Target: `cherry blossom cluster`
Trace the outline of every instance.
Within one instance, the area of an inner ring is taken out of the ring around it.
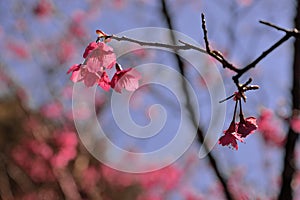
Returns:
[[[86,48],[83,54],[84,62],[80,64],[76,64],[70,67],[66,74],[72,73],[70,78],[74,83],[77,82],[83,81],[86,86],[89,87],[96,85],[100,86],[103,90],[108,91],[112,88],[120,94],[123,88],[129,91],[133,91],[137,89],[139,85],[138,81],[142,78],[139,72],[133,68],[129,68],[123,70],[121,66],[116,60],[116,56],[112,48],[106,44],[110,40],[106,38],[106,34],[99,30],[95,31],[98,35],[96,42],[91,42]],[[107,71],[113,68],[114,66],[116,71],[110,81],[108,76]]]
[[[233,100],[236,102],[235,105],[234,111],[233,118],[228,129],[224,131],[224,135],[220,137],[218,143],[224,146],[231,146],[235,149],[237,150],[238,149],[238,145],[237,141],[244,142],[244,137],[245,139],[248,135],[253,133],[257,128],[256,118],[251,116],[251,117],[244,118],[244,115],[242,109],[242,100],[243,96],[245,97],[243,93],[241,96],[240,92],[236,92],[233,96]],[[239,115],[240,121],[236,123],[236,118],[237,108],[238,104],[240,109],[238,110],[240,111]]]
[[[52,138],[47,141],[39,141],[33,138],[21,141],[19,145],[14,148],[11,153],[12,157],[17,164],[36,182],[54,181],[55,177],[53,173],[53,169],[64,168],[77,156],[77,152],[78,138],[74,132],[59,132]]]

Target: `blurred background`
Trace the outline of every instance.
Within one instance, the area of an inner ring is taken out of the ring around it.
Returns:
[[[168,199],[172,200],[229,199],[226,190],[230,192],[233,199],[276,199],[282,185],[281,174],[283,168],[286,136],[290,126],[288,119],[293,113],[291,93],[293,77],[294,39],[289,40],[269,55],[253,69],[242,77],[242,83],[252,76],[253,83],[260,86],[259,91],[249,91],[247,102],[243,108],[245,116],[256,116],[262,127],[246,139],[246,144],[240,143],[238,151],[216,144],[211,153],[221,174],[217,175],[210,158],[198,159],[199,144],[196,140],[188,150],[173,164],[156,171],[140,174],[132,174],[118,171],[107,166],[95,159],[86,149],[80,140],[74,124],[72,112],[72,96],[73,84],[66,72],[72,65],[83,61],[82,55],[87,45],[96,39],[95,29],[100,29],[109,34],[117,34],[134,28],[153,27],[163,27],[168,28],[161,0],[64,0],[60,1],[48,0],[1,0],[0,5],[0,188],[1,199],[74,199],[151,200]],[[200,14],[205,13],[210,44],[214,48],[222,52],[231,62],[240,67],[245,66],[282,37],[283,33],[259,23],[258,20],[264,20],[285,28],[293,28],[297,5],[297,0],[280,0],[275,2],[271,0],[211,0],[167,0],[166,5],[174,30],[182,32],[204,46]],[[95,109],[100,122],[111,141],[122,148],[139,152],[154,151],[168,143],[173,138],[179,121],[178,100],[170,90],[156,85],[149,85],[138,89],[132,97],[129,107],[132,120],[143,127],[149,123],[149,107],[154,104],[161,104],[167,111],[167,120],[158,137],[147,140],[140,140],[125,136],[120,128],[114,123],[109,102],[112,96],[112,91],[106,92],[98,88],[95,97]],[[184,63],[187,78],[197,96],[200,116],[200,126],[205,132],[211,119],[210,96],[207,90],[207,80],[216,81],[210,68],[217,68],[222,76],[228,97],[237,90],[230,77],[234,74],[206,55],[197,58],[200,64],[205,67],[206,82],[188,62]],[[146,49],[129,53],[117,59],[125,67],[132,67],[146,63],[157,63],[164,64],[180,71],[172,53],[153,49]],[[295,171],[292,187],[295,200],[300,198],[298,166],[299,144],[296,144],[294,154],[296,158]],[[228,100],[224,131],[228,128],[233,112],[234,103]],[[105,154],[107,146],[102,140],[96,146]],[[150,80],[156,77],[154,73],[142,78]],[[130,162],[125,158],[118,158],[121,162]],[[166,76],[171,81],[172,77]]]

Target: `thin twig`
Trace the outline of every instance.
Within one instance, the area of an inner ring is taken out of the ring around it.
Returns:
[[[182,50],[196,50],[202,53],[207,53],[206,50],[188,43],[184,42],[179,40],[179,42],[183,44],[184,45],[179,45],[169,44],[154,42],[147,42],[134,39],[126,37],[126,36],[119,37],[115,35],[110,35],[112,36],[106,36],[108,37],[115,40],[120,41],[125,41],[135,43],[141,46],[145,46],[158,47],[164,48],[171,49],[175,51]]]
[[[260,20],[259,21],[260,23],[271,27],[281,31],[286,32],[286,29],[283,28],[278,26],[266,21]]]
[[[203,12],[201,15],[202,23],[202,27],[204,35],[204,38],[206,50],[207,52],[211,52],[209,45],[207,34],[206,23],[205,17]]]
[[[208,35],[207,37],[208,32],[206,27],[206,23],[204,14],[202,12],[201,16],[202,20],[202,28],[204,36],[204,40],[206,48],[207,53],[211,56],[217,60],[222,64],[223,68],[227,68],[237,73],[240,71],[238,68],[231,63],[226,60],[220,51],[215,50],[211,50],[209,46]]]
[[[245,73],[250,69],[255,67],[258,63],[268,55],[282,44],[288,40],[289,38],[294,37],[299,38],[300,36],[300,34],[298,30],[296,29],[289,30],[278,26],[273,24],[269,22],[263,21],[258,21],[263,24],[284,32],[286,33],[281,39],[276,42],[255,59],[249,64],[243,68],[242,68],[238,74],[233,77],[233,80],[236,81]]]
[[[265,51],[253,61],[249,64],[240,70],[240,72],[236,74],[233,78],[234,80],[238,80],[242,75],[252,68],[253,68],[263,59],[268,55],[274,50],[286,41],[291,37],[293,36],[291,35],[287,34],[279,40],[269,48]]]
[[[295,28],[291,30],[286,29],[273,24],[272,23],[261,20],[259,22],[263,24],[271,27],[284,32],[288,34],[290,34],[294,37],[300,37],[300,33],[298,29]]]

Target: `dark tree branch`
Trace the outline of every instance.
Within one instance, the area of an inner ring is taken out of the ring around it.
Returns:
[[[290,127],[287,135],[285,147],[285,152],[281,182],[281,189],[278,198],[280,200],[289,200],[293,199],[293,190],[291,184],[296,171],[295,154],[295,149],[296,143],[300,135],[297,133]],[[300,40],[295,40],[294,45],[294,50],[293,73],[293,83],[291,92],[292,100],[292,105],[291,109],[293,112],[291,117],[299,114],[300,106]],[[300,0],[297,0],[297,7],[295,19],[295,27],[300,30]]]
[[[300,34],[298,30],[296,29],[290,30],[283,28],[280,27],[268,22],[262,21],[259,22],[261,23],[268,26],[269,26],[278,30],[287,33],[281,39],[276,42],[270,47],[266,50],[259,56],[255,59],[249,64],[240,70],[233,78],[234,81],[236,81],[245,73],[250,69],[255,67],[258,63],[268,55],[282,44],[292,37],[300,37]]]
[[[241,69],[239,73],[232,78],[235,80],[239,79],[244,73],[246,73],[249,69],[253,68],[263,59],[274,50],[290,38],[291,36],[290,34],[286,34],[286,35],[279,40],[279,41],[274,44],[268,49],[265,51],[253,61],[242,69]]]
[[[205,143],[204,142],[204,136],[203,132],[199,126],[198,122],[196,120],[196,114],[192,106],[189,93],[186,84],[183,80],[182,84],[183,90],[185,94],[186,100],[186,106],[188,110],[191,115],[191,119],[194,125],[197,129],[198,140],[200,144],[202,144],[205,148],[206,152],[208,152],[207,156],[208,156],[209,161],[218,179],[222,185],[224,190],[225,195],[228,200],[232,200],[233,198],[230,192],[228,187],[226,178],[224,178],[220,171],[216,162],[216,160],[212,154],[208,149]],[[173,25],[165,0],[161,0],[162,8],[162,13],[164,16],[166,20],[169,29],[173,31]],[[176,53],[176,50],[174,55],[176,59],[180,72],[184,78],[186,75],[184,65],[177,51]],[[174,34],[170,31],[170,35],[173,42],[174,44],[176,40],[176,39]]]
[[[220,62],[223,66],[223,68],[228,68],[233,71],[237,73],[239,72],[239,69],[232,64],[226,60],[220,51],[212,50],[212,52],[209,46],[209,43],[207,34],[206,22],[204,14],[202,12],[201,16],[202,20],[202,28],[204,35],[204,39],[207,53],[214,58]]]

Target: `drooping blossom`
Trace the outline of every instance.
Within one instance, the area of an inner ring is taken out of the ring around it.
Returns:
[[[245,119],[243,118],[245,117],[241,117],[239,123],[237,123],[238,128],[237,132],[240,136],[244,138],[255,131],[257,129],[256,118],[254,117],[249,117]]]
[[[126,70],[118,69],[117,67],[117,71],[114,75],[111,81],[111,87],[117,92],[121,93],[122,88],[124,88],[129,91],[133,91],[137,89],[139,85],[138,81],[142,78],[141,77],[140,73],[136,70],[132,68],[124,69]]]
[[[224,135],[221,137],[220,138],[218,142],[220,144],[223,146],[228,146],[230,145],[237,150],[238,150],[238,147],[237,140],[241,142],[245,142],[243,140],[236,131],[237,127],[235,122],[233,121],[232,121],[229,127],[225,132],[224,130]]]

